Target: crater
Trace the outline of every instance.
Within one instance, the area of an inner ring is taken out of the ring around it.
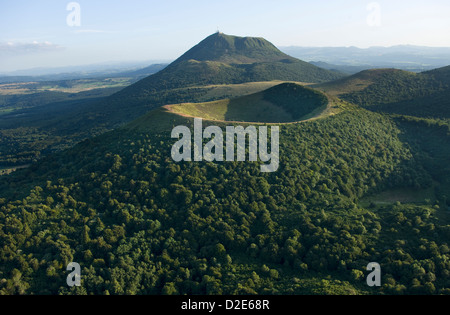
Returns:
[[[301,85],[296,83],[282,83],[261,92],[249,95],[231,99],[225,99],[211,102],[199,103],[187,103],[164,106],[167,110],[185,117],[195,117],[207,120],[226,122],[267,123],[293,123],[309,119],[319,115],[328,108],[329,101],[326,95],[316,90]]]

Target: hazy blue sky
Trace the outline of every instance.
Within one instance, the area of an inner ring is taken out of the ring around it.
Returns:
[[[70,0],[0,0],[0,72],[37,67],[76,65],[115,61],[148,60],[172,60],[218,29],[227,34],[264,37],[278,46],[389,46],[403,44],[450,47],[450,0],[383,0],[379,1],[353,0],[226,0],[168,0],[164,1],[134,0],[76,0],[80,7],[80,26],[70,26],[67,22],[68,15],[76,12],[66,10]]]

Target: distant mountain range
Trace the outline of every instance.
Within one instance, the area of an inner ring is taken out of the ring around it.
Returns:
[[[431,47],[404,45],[388,47],[372,47],[364,49],[355,47],[299,47],[293,46],[280,48],[283,52],[327,69],[333,69],[349,73],[353,73],[372,68],[396,68],[416,72],[420,72],[450,65],[450,47],[445,47],[439,48]]]
[[[368,48],[348,47],[313,47],[291,46],[277,48],[263,39],[257,38],[239,38],[233,41],[229,36],[227,42],[227,35],[221,34],[224,40],[221,44],[217,42],[212,50],[204,45],[195,47],[180,58],[185,60],[194,59],[200,61],[216,61],[241,64],[250,62],[252,59],[261,61],[261,58],[266,60],[284,58],[289,55],[288,59],[297,58],[324,69],[341,72],[347,74],[354,74],[363,70],[379,68],[395,68],[415,72],[420,72],[450,65],[450,47],[434,47],[403,45],[388,47],[372,47]],[[151,61],[110,63],[67,67],[25,69],[11,72],[0,73],[0,83],[17,82],[66,80],[108,76],[118,76],[128,73],[145,71],[149,64],[154,65],[167,65],[172,61],[166,60],[155,60]],[[223,47],[228,53],[220,52]],[[144,74],[149,75],[155,72],[146,72]]]
[[[169,63],[164,61],[151,61],[149,62],[144,62],[109,64],[88,65],[82,66],[47,68],[36,68],[4,73],[0,73],[0,83],[12,83],[36,81],[36,82],[51,81],[68,80],[105,77],[121,77],[148,76],[163,69]]]

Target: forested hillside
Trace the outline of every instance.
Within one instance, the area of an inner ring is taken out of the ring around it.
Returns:
[[[364,207],[359,201],[365,196],[400,187],[413,191],[432,188],[438,179],[428,168],[406,130],[399,128],[394,119],[344,104],[344,113],[312,122],[282,126],[280,140],[280,169],[277,173],[262,174],[258,163],[175,163],[170,158],[171,144],[170,131],[173,126],[192,124],[190,119],[158,110],[121,129],[82,143],[71,150],[49,157],[31,168],[0,179],[0,243],[2,247],[0,259],[0,292],[4,294],[78,294],[82,293],[115,294],[449,294],[450,282],[450,224],[446,201],[442,193],[436,190],[436,197],[420,204],[372,204]],[[373,260],[383,265],[383,287],[370,289],[365,284],[365,267]],[[66,265],[73,260],[82,265],[82,287],[69,289],[66,284]],[[437,163],[442,163],[431,153],[426,157]]]
[[[394,69],[381,69],[364,71],[350,77],[321,85],[320,87],[326,91],[337,95],[343,99],[375,111],[430,118],[450,118],[450,67],[446,67],[418,74]]]

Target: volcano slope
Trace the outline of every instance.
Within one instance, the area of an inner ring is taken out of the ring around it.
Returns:
[[[209,120],[235,122],[272,123],[286,123],[304,120],[320,114],[327,109],[329,102],[328,98],[323,94],[319,92],[294,83],[283,83],[261,92],[232,99],[226,99],[213,102],[199,103],[192,103],[164,106],[171,111],[189,117],[198,117]]]
[[[318,85],[315,87],[330,94],[338,96],[342,99],[375,111],[403,115],[427,118],[450,119],[450,66],[441,68],[421,73],[415,73],[394,69],[383,69],[369,70],[335,81]]]
[[[363,206],[360,201],[369,194],[400,188],[413,190],[432,188],[434,180],[415,148],[408,143],[397,124],[391,117],[369,111],[348,103],[339,102],[340,113],[315,120],[280,125],[280,167],[276,173],[260,173],[260,162],[176,162],[171,159],[172,129],[180,125],[192,127],[194,119],[161,107],[116,130],[84,142],[69,150],[50,156],[29,168],[0,179],[0,294],[323,294],[449,294],[449,253],[450,225],[441,200],[407,204],[395,203]],[[365,275],[367,263],[380,262],[383,269],[382,288],[371,288],[366,285]],[[68,288],[66,265],[73,261],[81,265],[82,287]],[[213,125],[226,126],[232,122],[209,121]]]
[[[221,85],[240,84],[252,82],[287,81],[314,83],[322,83],[344,77],[341,73],[326,70],[284,54],[271,43],[262,38],[232,36],[221,33],[217,33],[208,37],[189,50],[163,70],[130,86],[108,98],[93,109],[99,117],[105,119],[109,125],[117,126],[135,119],[153,109],[164,105],[185,102],[195,102],[207,93],[208,88],[198,88],[214,85]],[[209,101],[221,99],[225,96],[221,95],[217,98],[204,100]]]
[[[23,115],[0,116],[0,165],[24,165],[50,152],[71,146],[75,143],[111,130],[134,120],[152,110],[165,105],[186,102],[204,102],[245,95],[264,90],[268,84],[289,81],[313,83],[325,82],[343,77],[343,74],[323,69],[284,54],[272,44],[263,38],[240,37],[216,33],[204,39],[163,70],[140,81],[108,97],[92,100],[85,100],[78,102],[69,101],[61,103],[51,103],[34,112]],[[253,91],[249,92],[244,87],[251,87]]]

